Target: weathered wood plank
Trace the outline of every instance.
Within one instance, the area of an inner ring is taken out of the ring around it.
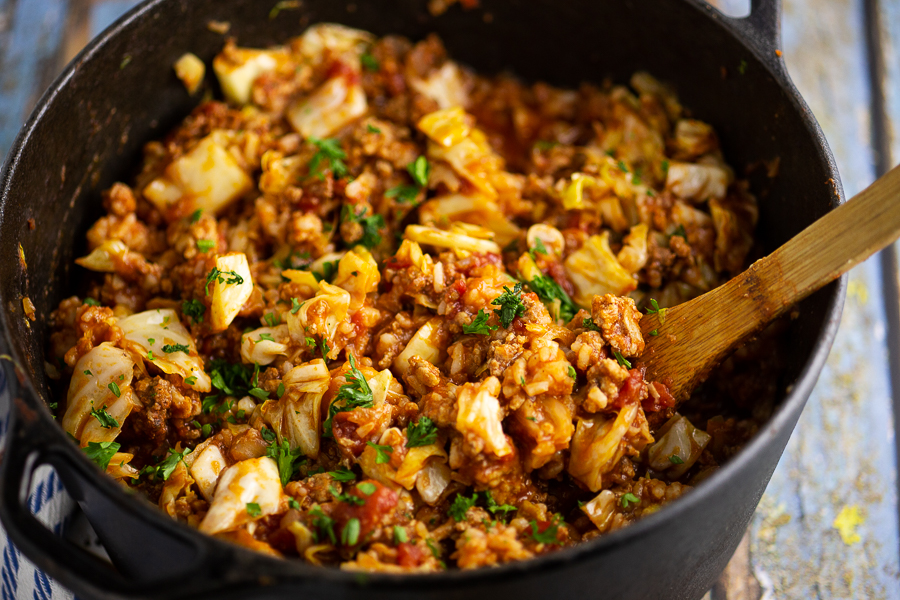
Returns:
[[[90,27],[90,36],[94,37],[100,33],[126,12],[141,2],[139,0],[96,0],[91,10]]]
[[[4,18],[6,30],[0,41],[0,129],[0,153],[4,156],[39,96],[58,72],[57,55],[66,13],[66,0],[9,0],[4,6]]]
[[[886,323],[882,296],[880,262],[873,258],[854,270],[840,331],[825,370],[757,512],[751,528],[750,564],[766,598],[900,598],[896,472],[890,383],[887,368]],[[874,179],[869,110],[870,104],[862,0],[833,0],[826,2],[786,1],[783,27],[785,56],[792,77],[819,120],[836,156],[846,193],[851,196]],[[846,525],[843,537],[834,524],[841,514]],[[862,522],[854,522],[857,510]]]

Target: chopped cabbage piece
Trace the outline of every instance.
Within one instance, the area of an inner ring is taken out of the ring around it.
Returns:
[[[235,104],[242,105],[249,103],[253,83],[262,74],[276,70],[280,64],[289,60],[289,54],[283,49],[279,48],[264,50],[237,47],[230,45],[213,59],[213,68],[226,99]]]
[[[211,388],[211,378],[205,373],[202,358],[198,355],[193,338],[181,322],[174,309],[153,309],[117,319],[118,326],[122,329],[128,347],[166,373],[182,375],[186,385],[199,392],[208,392]]]
[[[205,75],[206,69],[205,65],[201,59],[192,53],[189,52],[184,54],[175,62],[174,67],[177,76],[185,86],[189,94],[194,94],[202,82]]]
[[[360,57],[373,42],[375,38],[371,33],[361,30],[334,23],[320,23],[309,27],[299,39],[296,49],[305,60],[313,65],[321,64],[323,60],[338,56],[345,62],[351,62],[355,60],[357,64]]]
[[[631,228],[630,232],[623,241],[625,243],[617,256],[618,261],[627,272],[635,274],[645,266],[649,257],[648,248],[648,239],[649,229],[647,225],[642,223]]]
[[[121,430],[122,425],[134,406],[133,392],[131,386],[133,376],[134,360],[129,352],[116,347],[111,342],[103,342],[82,356],[77,363],[68,389],[66,411],[62,420],[63,428],[84,446],[91,442],[113,441]],[[92,410],[101,411],[105,409],[109,415],[118,422],[118,426],[104,428],[99,420],[90,414]]]
[[[277,357],[287,355],[289,348],[286,342],[290,336],[287,324],[283,324],[276,327],[262,327],[244,334],[241,343],[241,356],[244,363],[251,364],[267,365],[272,363]]]
[[[317,458],[319,453],[321,424],[322,401],[332,379],[323,359],[316,359],[293,368],[283,376],[284,394],[276,401],[267,401],[262,408],[264,419],[270,425],[280,441],[286,438],[292,450],[299,448],[309,458]]]
[[[428,146],[427,155],[429,159],[444,161],[450,165],[456,173],[467,180],[481,193],[491,198],[497,198],[497,190],[491,180],[500,174],[504,166],[504,160],[492,150],[483,131],[470,127],[466,128],[467,114],[456,109],[449,109],[445,111],[438,111],[438,117],[433,112],[423,117],[417,125],[430,139]]]
[[[212,442],[212,440],[208,440],[196,447],[194,451],[185,458],[186,462],[190,463],[190,473],[204,498],[209,501],[213,500],[214,494],[218,479],[222,472],[228,465],[227,461],[219,446]]]
[[[637,288],[637,280],[619,262],[609,247],[609,231],[603,231],[601,235],[591,236],[585,243],[583,247],[570,255],[565,262],[566,272],[576,288],[576,293],[573,298],[575,302],[584,307],[590,306],[593,296],[609,294],[623,296]]]
[[[648,448],[648,463],[655,471],[664,471],[671,479],[677,479],[693,466],[711,439],[710,435],[704,431],[694,427],[685,417],[675,414],[657,433],[659,440]]]
[[[313,298],[304,301],[296,313],[289,312],[284,315],[286,319],[292,338],[296,343],[305,344],[307,336],[320,336],[329,342],[329,346],[334,350],[334,345],[330,343],[334,338],[338,325],[348,318],[351,298],[350,292],[322,280],[318,293]]]
[[[291,126],[305,138],[327,138],[363,115],[368,111],[366,96],[361,84],[349,81],[347,77],[338,76],[327,81],[311,95],[295,102],[289,106],[286,115]]]
[[[334,279],[334,285],[344,289],[350,293],[349,311],[354,314],[363,305],[368,294],[376,291],[381,278],[377,263],[369,251],[364,246],[357,246],[352,250],[346,253],[340,260],[337,274]]]
[[[117,265],[120,265],[129,251],[128,247],[120,240],[116,239],[111,239],[105,241],[86,256],[75,260],[76,263],[85,268],[98,272],[116,273],[117,269]]]
[[[253,181],[227,150],[227,135],[223,132],[214,132],[201,140],[191,151],[176,159],[168,165],[161,176],[153,180],[144,189],[142,194],[166,215],[170,206],[183,200],[188,200],[190,205],[183,210],[188,213],[198,208],[213,214],[218,212],[253,188]]]
[[[571,444],[571,453],[568,465],[568,473],[596,493],[603,487],[603,476],[613,469],[625,453],[628,433],[638,416],[639,405],[629,404],[622,408],[616,417],[609,419],[599,416],[588,419],[579,418]]]
[[[537,252],[541,246],[551,255],[557,257],[561,257],[565,248],[565,241],[562,233],[556,228],[546,224],[538,223],[530,227],[527,232],[526,239],[528,248]]]
[[[431,506],[435,506],[449,485],[451,480],[452,472],[446,461],[435,458],[430,458],[425,464],[424,468],[420,471],[416,480],[416,488],[424,502]]]
[[[467,383],[458,388],[458,409],[456,425],[457,430],[464,434],[471,434],[483,441],[485,450],[499,457],[505,456],[513,452],[510,441],[503,432],[501,407],[498,398],[501,386],[499,380],[492,376],[479,383]]]
[[[393,366],[401,375],[405,375],[409,369],[409,360],[414,356],[418,356],[433,364],[437,364],[443,353],[442,335],[440,325],[443,319],[436,317],[426,322],[409,341],[405,349],[394,359]]]
[[[593,499],[582,506],[581,509],[601,532],[605,532],[609,529],[616,511],[616,496],[611,490],[603,490]]]
[[[218,274],[211,279],[211,298],[210,323],[212,331],[216,332],[225,330],[235,318],[253,291],[253,281],[247,258],[244,253],[237,252],[216,257],[216,267]]]
[[[479,253],[490,253],[499,254],[501,250],[498,244],[489,240],[481,239],[460,233],[442,230],[432,226],[410,225],[405,229],[404,237],[420,244],[425,244],[441,248],[448,248],[452,250],[461,258],[472,252]]]
[[[425,79],[411,79],[410,84],[415,91],[435,101],[441,110],[456,107],[466,107],[470,101],[461,70],[455,62],[448,61],[441,68],[434,71]]]
[[[728,171],[715,165],[675,162],[671,162],[668,171],[665,188],[680,198],[699,202],[703,202],[712,198],[721,199],[725,197],[729,181]]]
[[[207,534],[213,534],[234,529],[253,520],[281,512],[285,500],[277,465],[273,459],[266,457],[243,460],[225,469],[220,476],[209,510],[199,525],[200,531]],[[256,504],[260,510],[251,515],[247,508],[250,503]]]
[[[435,198],[422,204],[419,210],[420,222],[425,225],[435,225],[450,221],[454,221],[481,226],[493,232],[495,241],[501,246],[505,246],[515,239],[520,235],[520,228],[507,218],[496,202],[485,196],[479,194],[473,195],[453,194]]]
[[[420,130],[432,140],[441,146],[448,148],[466,139],[471,133],[474,118],[467,114],[460,106],[432,112],[422,117],[417,125]]]

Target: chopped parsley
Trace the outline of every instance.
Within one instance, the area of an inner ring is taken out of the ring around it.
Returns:
[[[477,501],[478,494],[476,492],[470,499],[460,493],[456,495],[453,502],[450,506],[448,512],[453,519],[457,522],[463,522],[466,518],[467,511],[475,505]]]
[[[562,542],[559,541],[557,537],[559,526],[562,520],[559,515],[554,515],[551,520],[549,526],[544,529],[544,531],[539,531],[538,524],[533,520],[530,521],[531,529],[531,536],[533,540],[539,543],[561,545]]]
[[[190,219],[190,223],[195,224],[193,223],[197,223],[202,215],[202,209],[197,209],[191,214]]]
[[[212,249],[216,246],[216,242],[213,240],[200,239],[202,240],[197,240],[196,244],[199,250],[203,253],[205,253]]]
[[[599,332],[601,331],[600,327],[596,325],[590,317],[583,318],[582,327],[590,331],[595,331]]]
[[[284,382],[279,382],[279,384],[276,389],[276,394],[277,398],[281,398],[284,395],[285,391],[285,387],[283,383]]]
[[[328,474],[335,480],[341,482],[347,482],[354,481],[356,477],[355,473],[354,473],[348,469],[341,467],[334,471],[328,471]]]
[[[746,72],[748,64],[747,61],[742,59],[739,64],[738,68],[738,72],[743,76]]]
[[[664,159],[661,163],[661,167],[663,172],[664,177],[668,177],[667,176],[669,169],[669,161]]]
[[[683,224],[679,224],[669,238],[677,236],[682,237],[686,242],[687,238],[687,234]]]
[[[381,129],[372,125],[373,124],[367,124],[367,130],[369,133],[380,134],[382,133]]]
[[[378,489],[374,483],[368,481],[364,481],[357,484],[357,488],[366,496],[370,496]]]
[[[346,493],[339,493],[334,486],[328,486],[329,493],[338,501],[351,505],[363,506],[365,504],[365,500],[357,496]]]
[[[431,167],[425,156],[420,155],[417,159],[407,165],[407,170],[414,181],[414,185],[401,185],[388,189],[384,194],[386,198],[391,198],[396,197],[401,202],[411,203],[415,201],[420,191],[424,189],[427,185]]]
[[[280,324],[280,317],[273,312],[271,313],[265,313],[263,317],[264,322],[270,327],[275,327]]]
[[[258,503],[252,502],[246,504],[246,512],[252,517],[257,517],[261,515],[261,508]]]
[[[577,379],[577,374],[575,368],[571,365],[569,365],[567,371],[569,377],[573,379]]]
[[[191,449],[186,449],[182,452],[178,452],[170,448],[169,450],[170,454],[162,461],[157,466],[148,468],[148,472],[152,472],[155,478],[165,481],[172,475],[179,462],[183,461],[185,456],[191,453]]]
[[[259,335],[258,341],[270,341],[274,342],[275,341],[271,333],[264,333]]]
[[[374,403],[373,393],[366,379],[356,366],[354,358],[351,353],[349,357],[350,370],[344,375],[347,383],[341,386],[334,400],[329,407],[329,415],[323,426],[325,437],[333,437],[332,426],[334,416],[339,412],[351,411],[356,408],[365,408],[372,407]]]
[[[395,544],[406,543],[408,539],[406,531],[398,525],[394,525],[393,530],[393,539]]]
[[[617,162],[617,166],[622,172],[626,173],[629,173],[629,170],[625,164],[621,159]]]
[[[490,490],[483,492],[486,502],[486,507],[488,511],[495,515],[500,512],[503,517],[510,512],[516,511],[517,507],[507,504],[499,505],[493,498]]]
[[[540,238],[535,238],[534,251],[539,254],[548,255],[548,251]]]
[[[204,304],[198,300],[194,299],[186,300],[182,303],[182,313],[192,319],[192,323],[195,324],[202,323],[206,308]]]
[[[331,282],[338,269],[339,260],[332,261],[326,261],[322,263],[322,272],[313,271],[313,275],[317,282],[326,281]]]
[[[363,234],[358,243],[370,249],[374,248],[381,242],[382,238],[379,230],[385,227],[385,222],[383,217],[377,214],[369,217],[365,216],[367,209],[365,208],[358,214],[355,213],[355,209],[349,204],[344,204],[342,211],[342,222],[358,223],[362,226]]]
[[[670,463],[677,465],[679,465],[684,464],[684,460],[680,458],[680,456],[672,454],[669,458]]]
[[[361,527],[360,522],[358,518],[352,518],[347,521],[341,533],[341,541],[344,546],[354,546],[358,543]]]
[[[221,284],[235,284],[239,285],[244,283],[243,277],[239,275],[233,270],[223,272],[214,266],[207,276],[205,290],[207,295],[209,295],[209,285],[215,281]]]
[[[87,456],[92,461],[105,471],[112,457],[118,452],[121,447],[119,443],[111,442],[89,442],[82,450]]]
[[[240,397],[246,394],[251,387],[251,375],[249,369],[240,364],[232,364],[220,359],[216,359],[211,362],[209,371],[213,387],[230,396]]]
[[[291,300],[292,304],[292,308],[290,310],[291,314],[297,314],[297,313],[300,309],[302,307],[302,303],[299,302],[297,298],[292,297]]]
[[[367,70],[373,72],[377,72],[380,68],[380,63],[370,52],[366,52],[360,56],[360,60],[363,67]]]
[[[488,335],[499,327],[495,325],[488,325],[489,315],[480,308],[478,313],[474,320],[469,324],[462,325],[463,334],[467,334]]]
[[[375,449],[376,451],[376,464],[385,464],[390,462],[390,456],[393,452],[393,448],[389,445],[384,445],[376,444],[372,442],[367,442],[367,445]]]
[[[118,421],[111,415],[107,411],[105,406],[99,410],[95,409],[90,410],[90,415],[96,418],[102,428],[107,429],[119,427]]]
[[[196,376],[191,376],[184,379],[184,380],[186,384],[192,386],[196,384],[197,380]]]
[[[522,282],[518,282],[512,290],[505,286],[503,294],[494,299],[491,304],[500,307],[500,310],[494,309],[494,314],[497,314],[503,327],[508,328],[516,317],[523,315],[525,311],[525,306],[522,300],[521,293],[523,286]]]
[[[437,427],[433,420],[426,416],[422,416],[414,425],[411,420],[407,425],[407,438],[406,447],[409,448],[425,446],[433,444],[437,441],[438,431]]]
[[[640,504],[640,499],[636,496],[630,492],[623,495],[620,500],[621,505],[624,509],[628,508],[630,504]]]
[[[102,304],[96,300],[92,298],[85,298],[84,303],[85,304],[89,306],[99,306]]]
[[[84,369],[83,374],[87,376],[92,376],[92,372],[89,370],[85,370]]]
[[[190,349],[188,345],[180,344],[165,344],[162,348],[165,353],[173,353],[178,352],[189,353]]]
[[[542,301],[552,304],[556,300],[560,300],[559,317],[565,322],[569,322],[579,310],[578,306],[573,302],[569,296],[555,280],[545,275],[538,275],[532,280],[528,282],[529,287],[535,292]]]
[[[617,361],[620,365],[629,369],[632,367],[632,364],[626,359],[624,357],[618,350],[613,350],[613,354]]]
[[[646,314],[657,314],[660,325],[664,324],[665,319],[665,315],[668,309],[666,308],[660,308],[657,301],[651,298],[650,300],[651,308],[645,308]]]
[[[292,496],[288,496],[288,503],[290,508],[296,510],[301,510],[301,504],[293,497]]]
[[[117,398],[121,397],[121,391],[118,385],[114,382],[110,382],[107,387],[108,387]]]
[[[314,538],[316,542],[324,541],[326,538],[330,540],[333,546],[337,544],[337,539],[334,530],[334,520],[325,514],[318,505],[311,510],[309,514],[312,518],[311,523],[315,529],[314,534]]]
[[[282,486],[286,486],[303,462],[297,463],[302,452],[299,448],[291,450],[288,440],[282,440],[281,444],[275,443],[271,443],[266,449],[266,456],[273,459],[277,465]]]
[[[321,171],[323,161],[328,161],[330,168],[335,179],[339,179],[349,174],[346,164],[342,161],[348,157],[342,149],[339,140],[333,138],[321,139],[310,136],[309,141],[316,146],[317,151],[310,161],[309,166],[309,174],[317,176],[320,179],[324,179],[324,175]]]

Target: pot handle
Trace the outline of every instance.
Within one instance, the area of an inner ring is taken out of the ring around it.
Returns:
[[[41,419],[34,409],[16,397],[11,412],[13,421],[10,428],[4,459],[0,465],[0,518],[9,538],[23,554],[49,575],[68,585],[87,591],[92,595],[102,598],[107,596],[103,589],[125,590],[129,585],[122,575],[81,549],[56,535],[38,520],[29,507],[29,496],[35,471],[40,465],[51,465],[58,469],[64,467],[58,442],[49,438],[38,425]]]
[[[783,63],[775,51],[781,48],[781,22],[782,0],[751,0],[751,10],[747,16],[740,18],[724,17],[740,34],[744,40],[752,45],[758,52],[760,57],[767,63],[781,70]]]
[[[222,582],[215,577],[215,566],[225,561],[200,546],[194,546],[195,556],[189,567],[196,573],[190,577],[166,575],[151,581],[132,578],[54,533],[38,520],[29,507],[29,498],[35,471],[42,465],[53,466],[63,481],[79,481],[85,485],[91,485],[89,481],[91,465],[72,456],[72,450],[61,436],[54,436],[51,427],[59,427],[41,414],[36,402],[29,402],[21,398],[23,393],[36,397],[14,381],[9,381],[11,423],[0,467],[0,518],[9,538],[22,553],[40,569],[79,595],[105,600],[132,598],[174,599],[203,596],[203,592],[221,590]]]

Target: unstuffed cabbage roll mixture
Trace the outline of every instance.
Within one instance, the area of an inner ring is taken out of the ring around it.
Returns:
[[[147,144],[141,169],[131,185],[117,183],[103,195],[105,213],[87,233],[88,254],[75,262],[93,273],[53,314],[49,361],[62,386],[59,409],[61,425],[105,472],[146,496],[174,519],[255,550],[348,569],[417,572],[496,565],[540,555],[616,530],[678,498],[739,449],[766,415],[757,401],[766,393],[723,394],[678,408],[663,382],[647,382],[640,364],[642,312],[659,312],[665,336],[664,309],[709,290],[743,269],[753,241],[757,201],[725,163],[712,127],[688,117],[672,90],[646,73],[634,74],[629,87],[609,83],[564,90],[502,76],[481,76],[450,60],[436,36],[417,43],[319,24],[281,48],[245,49],[230,41],[212,63],[224,100],[206,100],[163,140]],[[204,65],[190,56],[178,62],[178,73],[192,88],[202,79]],[[729,380],[757,381],[738,361],[724,367]],[[773,353],[743,350],[745,363],[763,363]]]

